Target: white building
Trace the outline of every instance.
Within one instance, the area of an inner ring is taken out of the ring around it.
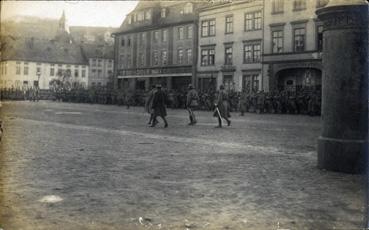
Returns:
[[[69,43],[38,39],[28,38],[17,38],[13,39],[6,39],[5,43],[5,47],[2,53],[0,64],[0,88],[18,88],[38,86],[42,89],[49,89],[53,80],[58,80],[67,82],[71,85],[79,84],[86,87],[88,82],[88,72],[89,70],[88,63],[83,54],[80,46]]]

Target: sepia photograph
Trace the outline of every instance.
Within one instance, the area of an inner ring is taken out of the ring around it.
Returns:
[[[369,2],[365,0],[163,0],[105,1],[64,0],[32,1],[1,0],[0,5],[0,230],[265,230],[369,230],[368,151]]]

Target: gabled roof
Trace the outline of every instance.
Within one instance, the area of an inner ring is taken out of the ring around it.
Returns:
[[[14,39],[7,39],[6,43],[2,52],[2,60],[14,60],[34,62],[58,63],[69,64],[87,64],[87,61],[83,54],[80,46],[76,44],[58,42],[54,40],[41,39],[29,38],[18,38]]]

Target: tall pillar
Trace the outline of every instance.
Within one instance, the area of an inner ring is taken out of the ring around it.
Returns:
[[[368,141],[368,42],[368,3],[363,0],[330,0],[329,4],[323,8],[316,11],[318,18],[324,23],[323,62],[322,97],[322,133],[318,140],[318,167],[327,170],[350,173],[357,173],[364,172],[366,165],[366,153]]]

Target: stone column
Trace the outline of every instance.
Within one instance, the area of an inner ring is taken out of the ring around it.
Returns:
[[[318,140],[318,167],[327,170],[350,173],[357,173],[364,172],[366,165],[366,156],[368,140],[368,25],[368,5],[366,1],[362,0],[330,0],[329,4],[325,7],[316,11],[318,17],[324,24],[323,40],[324,38],[323,57],[322,102],[322,133]]]

